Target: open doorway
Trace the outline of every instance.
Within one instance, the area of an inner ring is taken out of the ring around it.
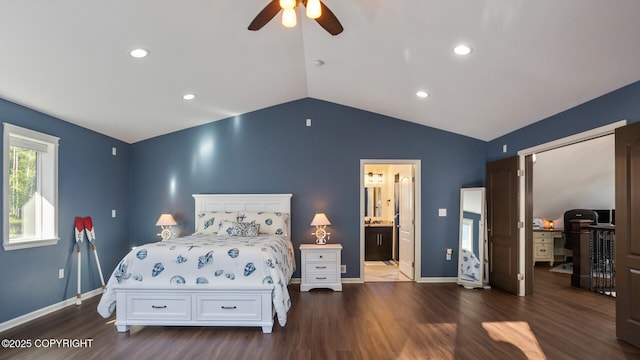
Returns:
[[[519,152],[521,168],[526,168],[525,176],[521,178],[520,191],[521,220],[526,224],[521,230],[520,273],[525,274],[525,281],[521,283],[519,295],[532,294],[534,290],[533,281],[534,271],[540,271],[539,267],[545,267],[545,271],[555,270],[562,273],[564,267],[567,273],[566,280],[570,283],[572,253],[563,245],[566,240],[565,227],[563,216],[566,211],[574,209],[613,210],[615,201],[614,194],[614,164],[613,132],[617,127],[624,126],[626,121],[616,123],[542,145]]]
[[[419,202],[420,184],[419,178],[420,168],[420,160],[361,160],[361,281],[414,281],[417,277],[420,261],[420,222],[420,206]]]

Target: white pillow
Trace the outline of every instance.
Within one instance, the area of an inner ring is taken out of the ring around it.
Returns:
[[[288,236],[287,232],[289,220],[289,214],[282,212],[253,212],[245,211],[238,214],[238,221],[247,222],[255,221],[255,223],[260,225],[259,232],[260,234],[275,235],[281,235]]]
[[[198,226],[196,230],[196,234],[217,234],[220,230],[221,225],[224,221],[237,222],[238,212],[211,211],[212,212],[204,212],[198,213],[198,219],[196,219]]]

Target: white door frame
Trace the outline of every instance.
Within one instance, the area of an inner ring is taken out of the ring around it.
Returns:
[[[421,160],[401,159],[360,159],[360,216],[359,220],[360,232],[360,276],[359,281],[364,282],[365,237],[364,226],[365,211],[364,192],[364,168],[365,164],[413,165],[415,178],[414,181],[415,186],[414,193],[414,259],[415,264],[414,271],[414,281],[418,282],[422,280],[421,273]]]

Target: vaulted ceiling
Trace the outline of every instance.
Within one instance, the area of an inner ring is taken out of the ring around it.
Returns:
[[[289,29],[281,26],[279,15],[258,32],[246,30],[249,23],[270,0],[33,0],[25,1],[4,1],[0,6],[0,97],[130,143],[186,128],[302,98],[311,97],[366,110],[488,141],[640,79],[640,0],[392,0],[323,0],[346,28],[339,36],[331,36],[298,9],[298,26]],[[468,57],[454,54],[451,49],[461,42],[470,45],[473,51]],[[141,60],[128,55],[135,48],[149,49],[149,55]],[[185,93],[196,93],[196,98],[188,102],[181,98]],[[428,92],[428,98],[415,97],[419,89]]]

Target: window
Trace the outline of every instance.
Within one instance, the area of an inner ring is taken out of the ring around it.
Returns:
[[[12,250],[38,246],[53,245],[58,243],[57,208],[57,180],[58,138],[45,134],[4,123],[3,140],[3,246],[5,250]]]

